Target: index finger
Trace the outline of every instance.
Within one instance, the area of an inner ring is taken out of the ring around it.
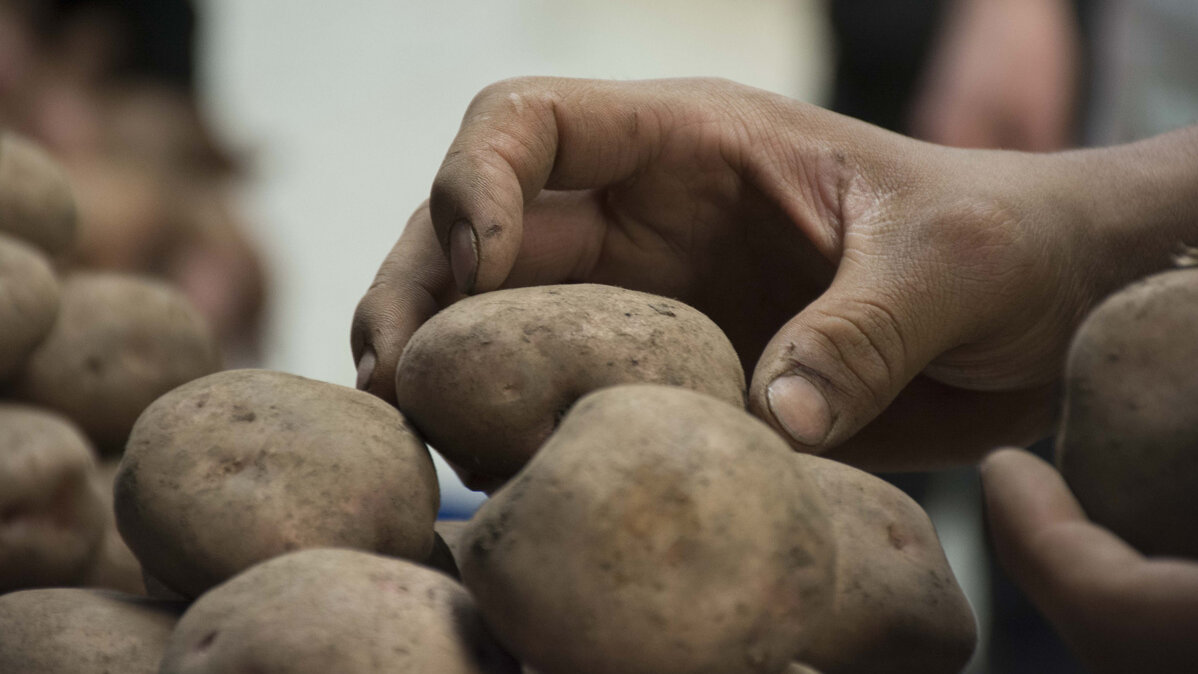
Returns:
[[[351,347],[355,364],[358,369],[358,388],[368,391],[392,404],[396,401],[394,374],[403,347],[418,328],[438,311],[461,297],[455,291],[449,266],[428,222],[429,214],[427,203],[414,213],[395,245],[387,255],[370,287],[359,302],[354,313],[351,330]]]
[[[458,288],[465,293],[498,289],[512,269],[521,245],[524,207],[544,189],[573,190],[603,187],[628,178],[651,160],[662,142],[668,85],[650,82],[610,82],[544,78],[523,78],[496,83],[482,90],[467,109],[461,128],[434,181],[430,202],[432,222],[440,245],[447,253]]]
[[[1198,564],[1187,560],[1146,558],[1105,528],[1090,522],[1060,475],[1046,462],[1022,450],[1000,450],[986,459],[981,468],[991,529],[1002,565],[1075,650],[1096,671],[1187,671],[1198,658],[1198,646],[1192,637],[1198,626]]]

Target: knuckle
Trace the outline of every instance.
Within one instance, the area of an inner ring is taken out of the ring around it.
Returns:
[[[903,335],[894,313],[882,305],[871,301],[857,300],[833,313],[825,313],[817,331],[836,353],[853,388],[859,388],[872,400],[877,411],[885,408],[905,381],[906,361]]]

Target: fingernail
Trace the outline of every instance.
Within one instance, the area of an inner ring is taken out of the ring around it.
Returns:
[[[459,220],[451,227],[449,242],[450,263],[457,287],[462,293],[469,294],[473,291],[477,272],[478,258],[478,242],[473,229],[467,220]]]
[[[832,419],[831,410],[826,399],[820,390],[806,378],[796,375],[786,375],[776,379],[770,384],[767,394],[769,408],[774,417],[794,440],[803,445],[817,446],[823,443],[829,433]]]
[[[366,390],[369,386],[377,361],[377,357],[372,347],[366,346],[362,356],[358,363],[357,377],[356,382],[356,388],[360,390]]]

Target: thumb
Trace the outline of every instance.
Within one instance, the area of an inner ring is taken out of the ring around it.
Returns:
[[[754,414],[770,423],[801,451],[821,453],[846,441],[884,410],[898,394],[943,348],[926,337],[922,326],[931,323],[911,305],[915,304],[877,291],[878,283],[861,283],[838,275],[831,288],[783,326],[768,343],[755,369],[750,390],[750,407]]]

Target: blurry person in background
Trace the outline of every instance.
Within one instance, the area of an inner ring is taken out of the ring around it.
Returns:
[[[0,124],[33,138],[54,154],[68,170],[78,205],[80,224],[79,245],[65,266],[147,273],[165,278],[182,288],[219,334],[229,366],[257,362],[266,286],[263,264],[232,201],[230,190],[241,176],[241,161],[224,148],[205,123],[195,97],[195,9],[188,0],[0,0]]]
[[[905,0],[889,3],[872,3],[865,0],[847,0],[830,3],[832,25],[839,45],[831,107],[837,111],[925,140],[960,147],[1050,151],[1079,144],[1081,100],[1086,90],[1087,49],[1092,0]]]

